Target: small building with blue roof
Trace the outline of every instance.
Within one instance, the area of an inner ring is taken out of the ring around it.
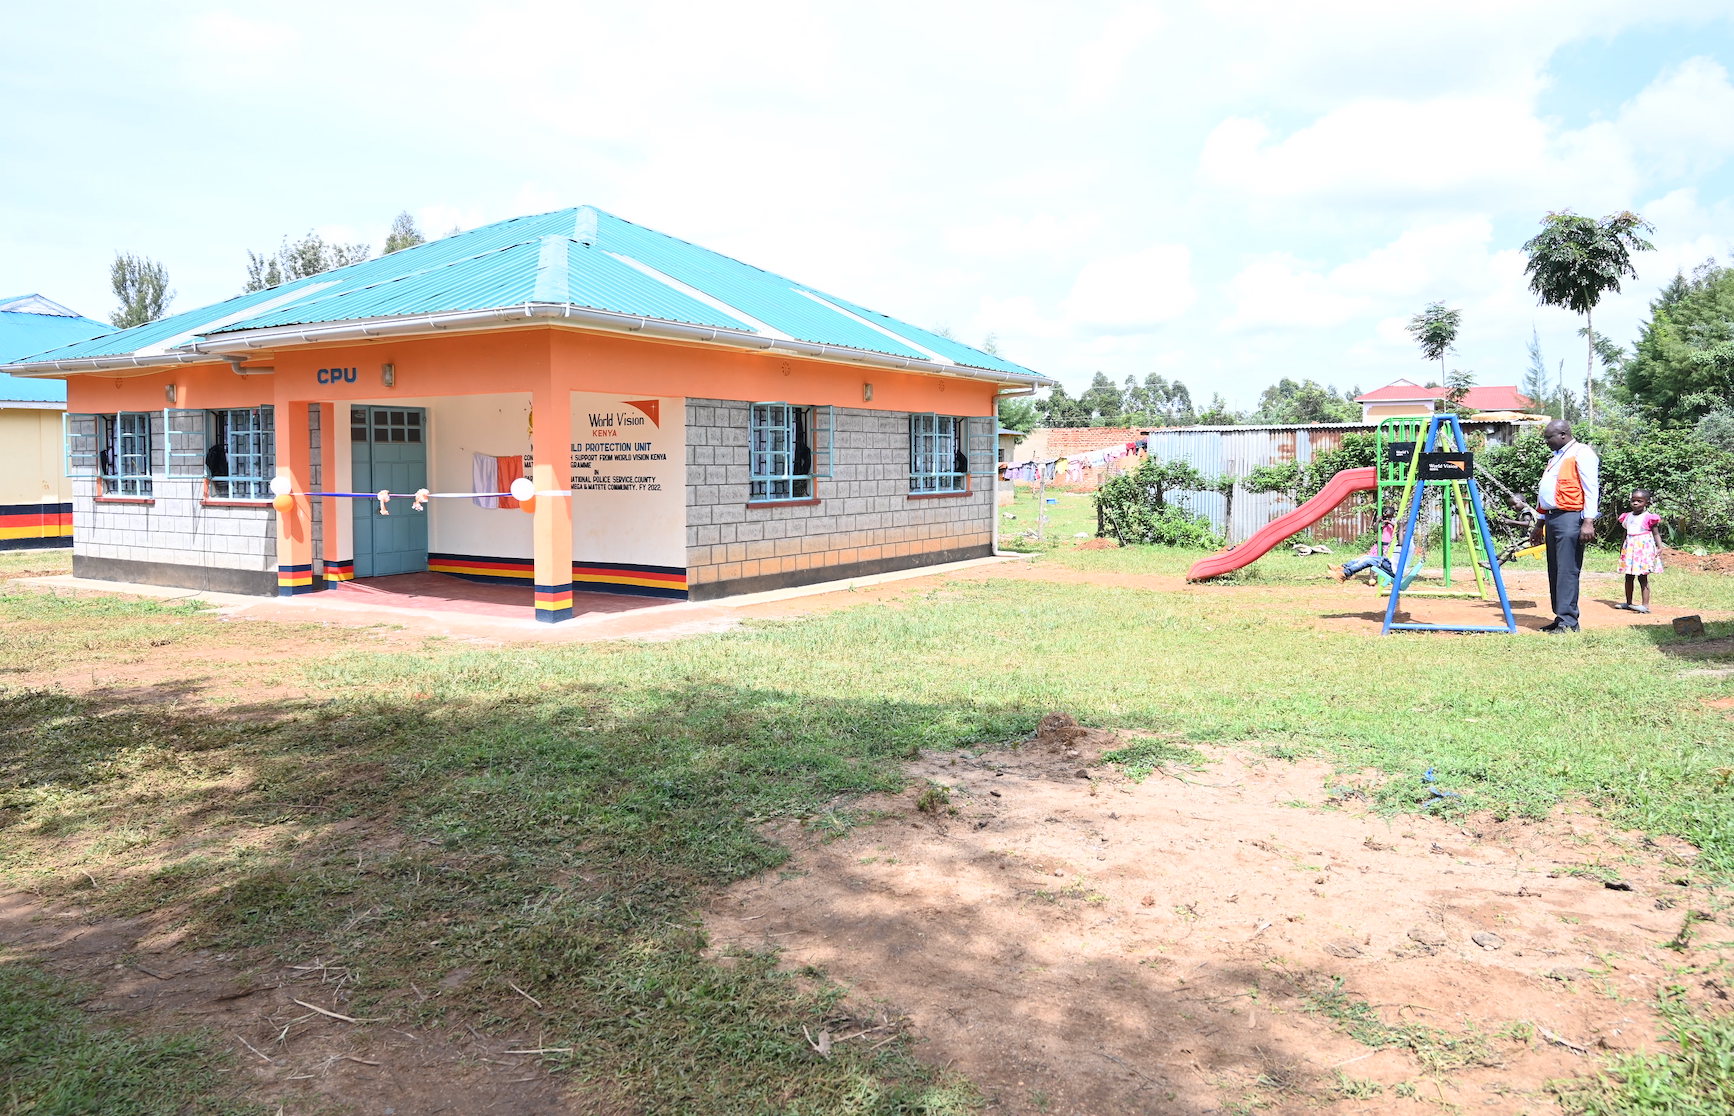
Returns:
[[[369,578],[428,572],[525,587],[526,615],[555,622],[607,604],[594,593],[706,599],[984,556],[995,549],[994,476],[998,399],[1051,383],[1031,370],[933,332],[585,205],[494,224],[16,360],[3,370],[21,378],[65,380],[69,407],[64,455],[74,488],[74,570],[78,576],[290,596]]]
[[[65,411],[66,385],[59,381],[0,374],[0,550],[69,546],[73,528],[72,489],[62,464],[62,417]],[[110,331],[109,325],[87,318],[37,293],[0,298],[0,365]]]

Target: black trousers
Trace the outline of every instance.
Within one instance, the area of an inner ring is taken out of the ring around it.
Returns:
[[[1584,554],[1584,544],[1581,539],[1582,513],[1573,511],[1549,513],[1544,520],[1544,536],[1547,568],[1552,608],[1557,622],[1564,627],[1575,628],[1579,626],[1579,599],[1580,577]]]

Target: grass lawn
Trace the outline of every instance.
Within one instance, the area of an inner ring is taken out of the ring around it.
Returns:
[[[299,652],[297,629],[258,623],[248,637],[283,652],[277,680],[306,696],[237,703],[199,643],[221,623],[186,607],[0,591],[0,621],[14,633],[0,650],[0,740],[0,882],[118,913],[169,911],[199,943],[295,958],[341,958],[357,972],[355,1006],[422,1026],[537,1027],[557,1068],[656,1113],[940,1113],[973,1111],[973,1090],[912,1059],[900,1042],[815,1059],[801,1033],[834,1009],[836,993],[814,974],[781,973],[766,956],[708,961],[692,912],[719,885],[776,867],[785,854],[760,836],[760,823],[789,816],[841,830],[850,794],[901,785],[900,764],[918,750],[1015,740],[1055,708],[1090,724],[1172,731],[1200,745],[1248,741],[1392,774],[1387,804],[1410,806],[1416,777],[1429,767],[1472,808],[1522,816],[1577,802],[1622,824],[1695,841],[1706,874],[1734,871],[1734,732],[1711,700],[1734,695],[1731,677],[1688,670],[1730,665],[1728,650],[1689,660],[1666,629],[1592,631],[1566,643],[1535,637],[1377,637],[1317,625],[1318,608],[1284,597],[1283,586],[1318,578],[1320,561],[1273,554],[1226,587],[1162,591],[1082,580],[960,579],[914,588],[892,605],[844,610],[669,643],[470,648],[437,639],[393,650],[360,633],[323,637],[317,656]],[[1037,562],[1080,573],[1182,575],[1196,552],[1073,549],[1071,535],[1095,527],[1089,497],[1058,492]],[[184,670],[184,694],[169,703],[16,682],[44,664],[71,663],[87,679],[158,641]],[[1657,601],[1734,609],[1733,578],[1669,573],[1657,581]],[[1001,524],[1007,545],[1035,509],[1026,497]],[[537,1012],[507,982],[536,995]]]
[[[230,1061],[217,1044],[200,1035],[167,1036],[137,1034],[123,1028],[96,1028],[79,1007],[79,990],[31,966],[0,962],[0,1105],[6,1113],[127,1113],[136,1116],[263,1116],[270,1110],[238,1100],[233,1083],[223,1074]]]

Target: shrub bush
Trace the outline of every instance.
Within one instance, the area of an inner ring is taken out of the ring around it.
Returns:
[[[1125,545],[1161,545],[1220,549],[1223,538],[1213,531],[1207,518],[1166,499],[1170,490],[1206,490],[1218,487],[1186,462],[1161,462],[1151,459],[1132,472],[1113,478],[1102,485],[1095,496],[1104,533]]]
[[[1715,545],[1734,545],[1734,490],[1728,478],[1734,477],[1734,453],[1709,444],[1691,427],[1665,428],[1642,426],[1630,429],[1596,428],[1583,430],[1583,439],[1595,448],[1601,461],[1602,512],[1597,531],[1604,545],[1617,545],[1622,539],[1614,527],[1634,488],[1647,488],[1655,494],[1655,506],[1677,538],[1693,538]],[[1532,500],[1551,452],[1539,431],[1522,434],[1512,445],[1488,447],[1477,460],[1513,491]]]

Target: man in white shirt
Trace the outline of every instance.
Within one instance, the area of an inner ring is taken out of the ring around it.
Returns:
[[[1543,628],[1544,633],[1574,632],[1579,630],[1579,584],[1585,547],[1595,538],[1595,520],[1599,512],[1599,460],[1591,447],[1574,439],[1568,421],[1554,420],[1544,428],[1544,438],[1554,451],[1540,480],[1537,507],[1541,517],[1532,536],[1532,543],[1545,541],[1550,593],[1554,620]]]

